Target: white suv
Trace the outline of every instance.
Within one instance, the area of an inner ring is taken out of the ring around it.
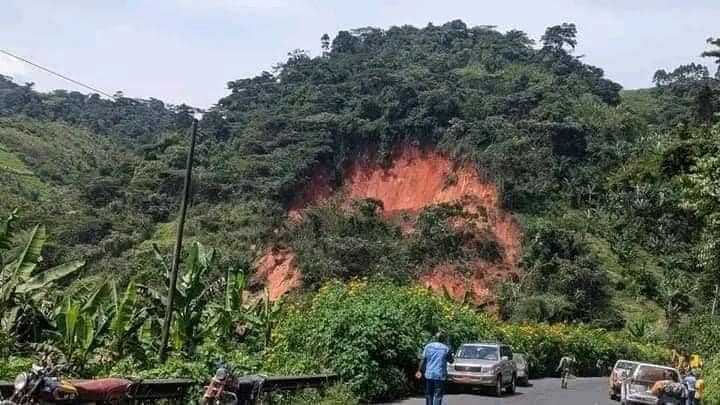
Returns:
[[[454,364],[448,366],[448,380],[453,384],[492,387],[496,396],[501,396],[504,389],[509,393],[514,393],[517,379],[517,371],[512,352],[509,346],[494,342],[480,342],[478,343],[469,343],[461,345],[456,355]]]

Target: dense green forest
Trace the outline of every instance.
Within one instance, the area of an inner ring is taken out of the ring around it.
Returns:
[[[262,250],[272,246],[291,246],[306,277],[305,291],[313,291],[333,278],[348,281],[365,276],[387,290],[413,282],[436,260],[479,256],[490,261],[499,254],[490,241],[471,253],[447,220],[455,212],[452,206],[429,206],[417,217],[418,232],[410,239],[378,213],[376,201],[358,201],[350,211],[334,206],[310,208],[302,222],[289,221],[287,211],[297,193],[320,170],[330,175],[332,185],[341,185],[349,163],[366,155],[390,166],[394,150],[404,144],[442,152],[457,162],[472,164],[480,175],[498,186],[501,207],[515,215],[522,227],[521,281],[496,286],[498,314],[503,321],[580,323],[583,328],[604,327],[639,341],[713,352],[681,334],[688,323],[714,324],[709,315],[720,276],[717,249],[720,244],[720,157],[720,76],[702,65],[690,64],[657,70],[652,89],[625,90],[574,54],[577,33],[574,23],[549,27],[537,43],[520,31],[500,32],[491,27],[469,27],[459,20],[441,26],[364,28],[321,37],[322,54],[314,57],[297,49],[271,72],[228,82],[229,94],[202,116],[187,227],[187,283],[205,282],[210,291],[200,299],[188,298],[177,327],[175,351],[191,358],[208,349],[195,328],[208,328],[271,355],[303,343],[273,338],[273,328],[302,335],[302,320],[284,309],[241,298],[222,300],[222,285],[259,292],[262,286],[245,285]],[[53,347],[81,364],[99,346],[121,356],[134,322],[145,327],[129,340],[133,353],[152,352],[151,330],[161,307],[153,304],[153,293],[166,289],[162,258],[171,252],[193,109],[156,100],[104,99],[75,92],[40,93],[0,75],[0,214],[11,217],[0,241],[3,281],[13,277],[29,285],[0,300],[0,308],[20,310],[2,324],[0,347],[22,349],[48,341],[46,330],[58,334]],[[132,302],[131,314],[113,323],[115,330],[106,337],[75,342],[59,316],[89,303],[97,289],[118,290],[111,319]],[[29,295],[33,277],[47,269],[58,274],[42,297]],[[318,365],[299,358],[296,370],[345,367],[339,359]],[[21,248],[41,238],[42,256],[23,258]],[[720,40],[709,40],[704,56],[719,64]],[[319,322],[328,309],[316,303],[307,323]],[[263,367],[257,357],[250,360],[236,351],[251,371]],[[197,324],[205,310],[217,315],[211,325]],[[403,368],[388,370],[388,381],[403,380]],[[250,325],[242,336],[234,336],[233,322]],[[132,367],[148,368],[149,360],[138,354]],[[306,296],[298,290],[290,305],[302,305]],[[371,393],[373,398],[388,397],[393,389]],[[372,305],[347,299],[341,305]],[[468,322],[468,328],[479,328],[477,319]],[[25,258],[33,266],[20,271]],[[407,325],[409,333],[426,333]],[[366,383],[359,376],[354,390]],[[230,319],[241,312],[244,320]]]

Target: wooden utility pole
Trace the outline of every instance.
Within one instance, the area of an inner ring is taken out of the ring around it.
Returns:
[[[193,119],[191,134],[191,141],[186,163],[186,168],[181,206],[178,222],[170,278],[169,290],[167,300],[166,312],[162,328],[161,340],[158,355],[161,362],[165,362],[167,345],[169,337],[169,331],[172,321],[173,307],[181,253],[184,227],[185,220],[190,191],[194,152],[196,140],[197,128],[198,123],[197,119]]]

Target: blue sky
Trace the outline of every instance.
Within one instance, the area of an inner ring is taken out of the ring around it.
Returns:
[[[577,53],[585,55],[585,60],[604,69],[608,77],[628,88],[647,87],[655,70],[672,68],[682,63],[695,62],[712,63],[697,56],[704,50],[706,37],[720,36],[720,7],[717,0],[548,0],[525,1],[445,0],[440,1],[378,0],[350,1],[304,0],[3,0],[0,12],[0,48],[18,54],[111,93],[120,90],[131,97],[155,97],[175,104],[184,103],[207,108],[225,94],[227,81],[255,75],[283,60],[288,51],[305,48],[315,55],[319,52],[321,35],[326,32],[333,36],[339,30],[370,26],[385,28],[405,24],[424,26],[429,22],[440,24],[458,18],[470,25],[497,25],[499,30],[521,29],[537,40],[547,26],[567,22],[576,22],[579,31]],[[71,84],[0,54],[0,74],[12,76],[19,82],[33,81],[40,90],[59,88],[78,89]]]

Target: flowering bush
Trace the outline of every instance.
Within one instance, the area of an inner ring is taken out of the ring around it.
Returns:
[[[663,362],[669,360],[669,352],[662,347],[635,343],[613,332],[581,326],[536,324],[520,325],[503,325],[498,321],[467,306],[444,299],[421,287],[401,287],[388,284],[371,284],[361,280],[344,284],[337,282],[328,283],[305,305],[291,306],[276,331],[268,355],[269,369],[281,373],[318,372],[331,370],[337,372],[358,396],[366,400],[376,400],[392,398],[413,389],[412,376],[417,368],[422,348],[437,330],[444,330],[448,335],[450,344],[455,350],[463,342],[482,340],[500,340],[511,345],[516,352],[526,352],[532,365],[531,373],[535,376],[551,376],[563,353],[572,353],[577,357],[580,375],[594,375],[600,372],[595,366],[599,358],[609,365],[619,358]]]
[[[629,340],[624,336],[617,333],[581,325],[570,326],[563,324],[535,324],[519,325],[509,324],[499,327],[503,334],[502,338],[506,344],[510,344],[514,351],[527,354],[530,365],[531,376],[538,377],[553,375],[561,357],[567,354],[571,354],[575,356],[578,362],[577,367],[577,373],[584,376],[599,375],[605,371],[598,367],[598,359],[606,367],[611,366],[616,360],[621,358],[658,363],[667,363],[672,356],[668,349],[658,345],[637,343]]]

